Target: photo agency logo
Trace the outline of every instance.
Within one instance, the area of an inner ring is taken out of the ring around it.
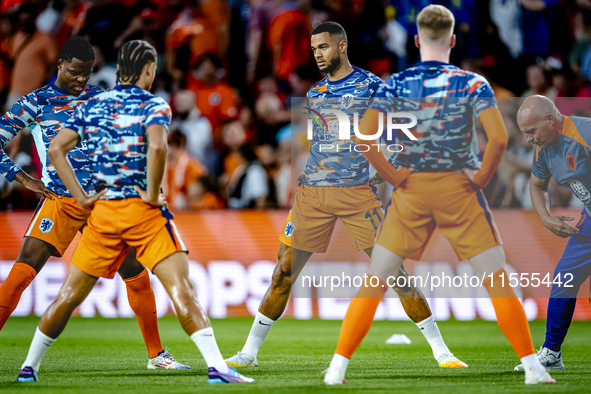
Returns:
[[[377,146],[378,150],[385,149],[391,153],[402,152],[405,147],[399,143],[380,143],[384,128],[384,113],[379,112],[378,129],[375,134],[368,135],[362,134],[359,130],[360,119],[365,109],[350,109],[353,96],[348,101],[346,96],[341,98],[340,109],[336,109],[331,106],[316,110],[310,107],[305,107],[305,114],[309,116],[307,123],[307,139],[312,141],[315,125],[319,134],[319,143],[318,148],[320,152],[328,152],[353,151],[362,153],[369,151],[371,146]],[[387,141],[393,141],[393,130],[399,130],[411,140],[416,141],[418,140],[409,130],[416,126],[417,122],[416,116],[407,112],[387,112],[386,117],[386,135]],[[361,140],[369,142],[366,144],[359,143],[353,144],[349,143],[353,138],[351,134],[351,118],[353,122],[353,131],[355,136]],[[400,118],[410,120],[405,123],[399,123]]]

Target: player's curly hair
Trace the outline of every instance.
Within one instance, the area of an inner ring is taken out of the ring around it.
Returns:
[[[64,61],[71,62],[73,58],[76,58],[83,62],[87,62],[95,59],[95,53],[91,45],[87,40],[80,36],[75,36],[65,41],[65,43],[61,46],[59,59]]]
[[[119,49],[117,60],[119,68],[117,72],[117,83],[123,82],[133,84],[138,81],[145,65],[151,62],[156,62],[157,58],[157,53],[155,48],[147,42],[142,40],[134,40],[126,43]]]
[[[313,30],[312,35],[321,34],[319,33],[327,32],[329,35],[329,37],[337,36],[339,38],[339,42],[343,40],[347,41],[347,35],[345,29],[339,23],[331,21],[327,21],[319,25]]]

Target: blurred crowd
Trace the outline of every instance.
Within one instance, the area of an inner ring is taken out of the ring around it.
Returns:
[[[563,114],[589,116],[591,89],[591,0],[193,0],[2,0],[0,8],[0,106],[6,110],[21,96],[54,80],[60,44],[73,35],[86,37],[95,48],[96,60],[90,83],[106,88],[116,85],[116,56],[118,48],[129,39],[147,39],[160,53],[158,75],[152,91],[170,102],[174,116],[169,135],[169,156],[163,187],[170,205],[176,210],[204,210],[228,208],[289,208],[292,199],[291,180],[292,141],[290,106],[292,98],[305,96],[307,90],[322,77],[314,63],[309,41],[312,29],[328,19],[341,23],[348,34],[350,63],[384,78],[419,61],[418,49],[414,45],[416,16],[423,7],[434,2],[448,7],[456,17],[457,46],[452,52],[451,63],[485,76],[492,85],[508,127],[510,142],[503,162],[485,192],[492,207],[530,207],[527,189],[534,146],[528,146],[515,124],[515,113],[523,97],[540,93],[555,100]],[[10,157],[33,176],[40,177],[41,168],[30,133],[22,133],[5,148]],[[0,182],[0,209],[34,209],[37,197],[1,177]],[[569,191],[554,183],[551,193],[552,205],[567,206],[572,203]],[[481,129],[478,133],[482,154],[487,138]]]

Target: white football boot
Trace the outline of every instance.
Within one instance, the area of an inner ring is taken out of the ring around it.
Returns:
[[[168,351],[168,349],[165,349],[156,356],[157,357],[150,358],[146,369],[190,369],[190,367],[182,364],[175,360],[173,356]]]
[[[438,361],[439,367],[444,368],[468,368],[468,365],[460,360],[451,353],[447,354],[441,355],[435,359]]]
[[[238,352],[237,354],[225,360],[226,364],[231,367],[238,369],[239,368],[250,368],[258,366],[258,362],[256,356],[252,357],[244,353]]]
[[[565,369],[564,365],[561,358],[561,352],[556,352],[549,349],[545,347],[541,347],[537,354],[538,359],[542,365],[547,369]],[[514,370],[519,371],[524,371],[524,367],[522,363],[514,368]]]
[[[329,385],[340,385],[346,383],[345,376],[345,370],[336,366],[331,366],[323,372],[325,372],[324,380],[324,384]]]

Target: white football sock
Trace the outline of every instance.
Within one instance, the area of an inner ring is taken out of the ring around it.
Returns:
[[[263,315],[259,312],[257,312],[254,322],[246,342],[241,352],[253,358],[258,354],[258,352],[266,338],[275,321]]]
[[[535,353],[524,357],[520,359],[522,363],[525,371],[531,370],[538,374],[539,374],[543,373],[545,369],[544,368],[541,364],[536,354]]]
[[[347,367],[350,360],[350,359],[346,357],[339,354],[335,353],[329,367],[331,370],[334,368],[343,372],[343,373],[346,372]]]
[[[432,349],[434,357],[437,359],[440,355],[451,353],[448,348],[445,344],[433,316],[431,316],[426,319],[416,324],[428,342]]]
[[[208,367],[214,367],[218,372],[225,373],[229,371],[228,367],[223,358],[216,342],[213,330],[210,326],[197,331],[190,336],[193,341],[196,345],[207,363]]]
[[[32,367],[35,372],[39,370],[40,363],[47,349],[54,343],[55,339],[50,338],[39,330],[39,327],[37,327],[31,344],[29,350],[27,357],[21,368],[22,369],[27,366]]]

